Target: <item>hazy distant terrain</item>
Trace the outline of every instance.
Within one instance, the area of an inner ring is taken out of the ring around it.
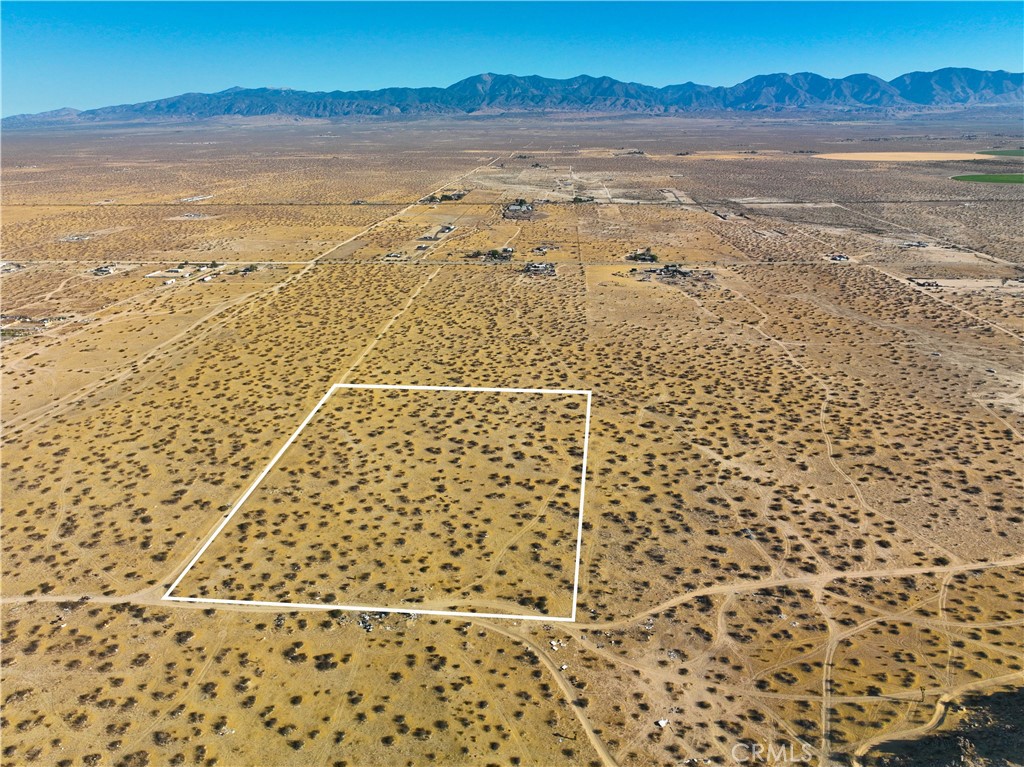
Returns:
[[[190,121],[225,116],[271,116],[328,119],[354,115],[398,116],[407,115],[543,112],[677,113],[719,111],[760,112],[816,110],[865,112],[952,109],[983,105],[1015,105],[1024,103],[1024,74],[963,68],[944,68],[933,72],[910,72],[888,81],[866,73],[835,79],[809,73],[760,75],[730,87],[714,87],[691,82],[659,88],[605,77],[580,76],[563,80],[534,76],[479,74],[444,88],[389,88],[371,91],[310,92],[277,88],[233,88],[213,94],[191,93],[147,102],[80,111],[69,108],[33,115],[20,115],[3,119],[6,128],[98,122],[153,121]]]

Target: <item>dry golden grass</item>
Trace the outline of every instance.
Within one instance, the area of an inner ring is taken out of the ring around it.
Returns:
[[[571,616],[586,408],[585,395],[393,390],[339,389],[330,396],[176,590],[175,596],[378,607],[561,616]]]
[[[958,152],[924,152],[913,151],[909,152],[860,152],[819,154],[815,156],[820,159],[883,162],[924,162],[928,161],[983,160],[988,160],[992,156],[972,153]]]
[[[1014,457],[1022,447],[1019,190],[958,186],[947,163],[909,163],[866,175],[857,163],[817,163],[810,152],[874,149],[886,137],[908,152],[974,152],[1007,126],[929,124],[926,139],[887,135],[878,125],[652,120],[520,124],[514,142],[485,121],[309,127],[124,132],[115,158],[96,134],[5,135],[3,275],[3,764],[660,765],[731,763],[738,743],[806,745],[820,765],[879,764],[899,741],[953,728],[970,742],[971,713],[1024,682],[1021,474]],[[570,610],[580,469],[581,411],[572,397],[340,390],[184,578],[175,595],[536,614],[536,621],[168,602],[160,598],[332,383],[593,390],[577,621],[545,621]],[[502,206],[521,197],[543,199],[530,221],[503,218]],[[466,256],[506,245],[516,250],[507,263]],[[459,202],[419,203],[443,190],[469,192]],[[649,246],[659,264],[629,263],[624,256]],[[648,272],[667,263],[695,271],[686,278]],[[529,261],[554,263],[553,277],[524,273]],[[444,223],[457,229],[426,241]]]

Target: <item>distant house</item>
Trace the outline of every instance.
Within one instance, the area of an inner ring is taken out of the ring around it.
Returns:
[[[527,220],[531,219],[534,209],[534,205],[527,203],[525,199],[520,199],[515,202],[507,205],[503,211],[503,217],[509,219],[514,219]]]
[[[524,265],[523,272],[530,275],[541,276],[554,276],[556,273],[554,264],[546,262],[531,262]]]
[[[682,268],[675,264],[668,264],[650,272],[657,276],[663,278],[686,278],[691,276],[693,272]]]
[[[650,247],[642,250],[638,250],[626,256],[626,260],[635,262],[648,263],[654,263],[658,261],[658,257],[654,254],[652,252]]]

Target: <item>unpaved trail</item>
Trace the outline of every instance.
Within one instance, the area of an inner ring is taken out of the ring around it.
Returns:
[[[603,629],[627,627],[647,617],[656,615],[670,608],[699,597],[783,586],[802,586],[811,588],[839,580],[854,580],[870,578],[887,578],[907,576],[955,573],[1024,565],[1024,554],[1015,557],[989,562],[980,562],[941,566],[909,567],[838,572],[725,583],[691,590],[671,598],[633,615],[613,621],[588,623],[578,621],[579,625]]]
[[[420,283],[400,310],[395,314],[380,328],[367,346],[363,349],[345,372],[338,378],[338,383],[344,383],[388,331],[412,306],[418,296],[440,272],[443,267],[438,265],[428,276],[424,281]]]
[[[136,359],[126,361],[118,367],[122,371],[111,378],[107,378],[82,388],[58,400],[7,421],[6,428],[26,431],[77,404],[85,397],[97,394],[121,383],[134,374],[137,368],[155,360],[165,348],[190,337],[193,343],[199,343],[205,335],[241,315],[228,314],[229,310],[237,308],[242,312],[303,278],[323,260],[341,248],[416,207],[420,203],[412,203],[404,208],[372,223],[360,231],[326,249],[305,263],[300,270],[280,281],[261,290],[219,305],[183,330],[149,350]],[[476,172],[493,164],[499,158],[495,158],[488,163],[448,180],[428,195],[455,184]],[[137,295],[104,307],[102,311],[137,300]],[[93,328],[85,328],[74,335],[88,332]]]
[[[490,621],[476,619],[474,623],[528,647],[540,660],[548,670],[568,702],[580,725],[600,758],[603,767],[619,767],[617,762],[595,730],[589,719],[580,707],[571,703],[577,697],[573,689],[565,679],[558,667],[545,650],[530,639],[513,631],[498,626]]]
[[[893,733],[882,734],[862,741],[853,749],[853,764],[857,767],[864,767],[863,757],[874,747],[882,743],[895,740],[906,740],[921,737],[941,726],[948,711],[949,703],[970,691],[976,691],[999,686],[1005,684],[1024,684],[1024,672],[1015,672],[996,677],[964,683],[948,691],[937,699],[933,713],[929,721],[918,727]]]

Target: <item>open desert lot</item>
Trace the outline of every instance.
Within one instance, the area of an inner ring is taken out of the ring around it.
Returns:
[[[864,122],[772,117],[504,117],[147,127],[99,127],[4,131],[0,289],[2,345],[2,767],[29,765],[487,765],[628,767],[737,764],[762,749],[778,765],[901,767],[925,752],[953,764],[966,750],[995,764],[1018,764],[1024,749],[1024,489],[1019,458],[1024,448],[1024,186],[954,181],[953,175],[1021,173],[1024,157],[979,153],[1021,147],[1019,114],[999,108],[973,114],[969,128],[946,114]]]
[[[961,152],[924,152],[910,151],[908,152],[864,152],[832,153],[816,155],[820,159],[884,162],[912,162],[965,160],[983,160],[993,156],[988,154]]]

